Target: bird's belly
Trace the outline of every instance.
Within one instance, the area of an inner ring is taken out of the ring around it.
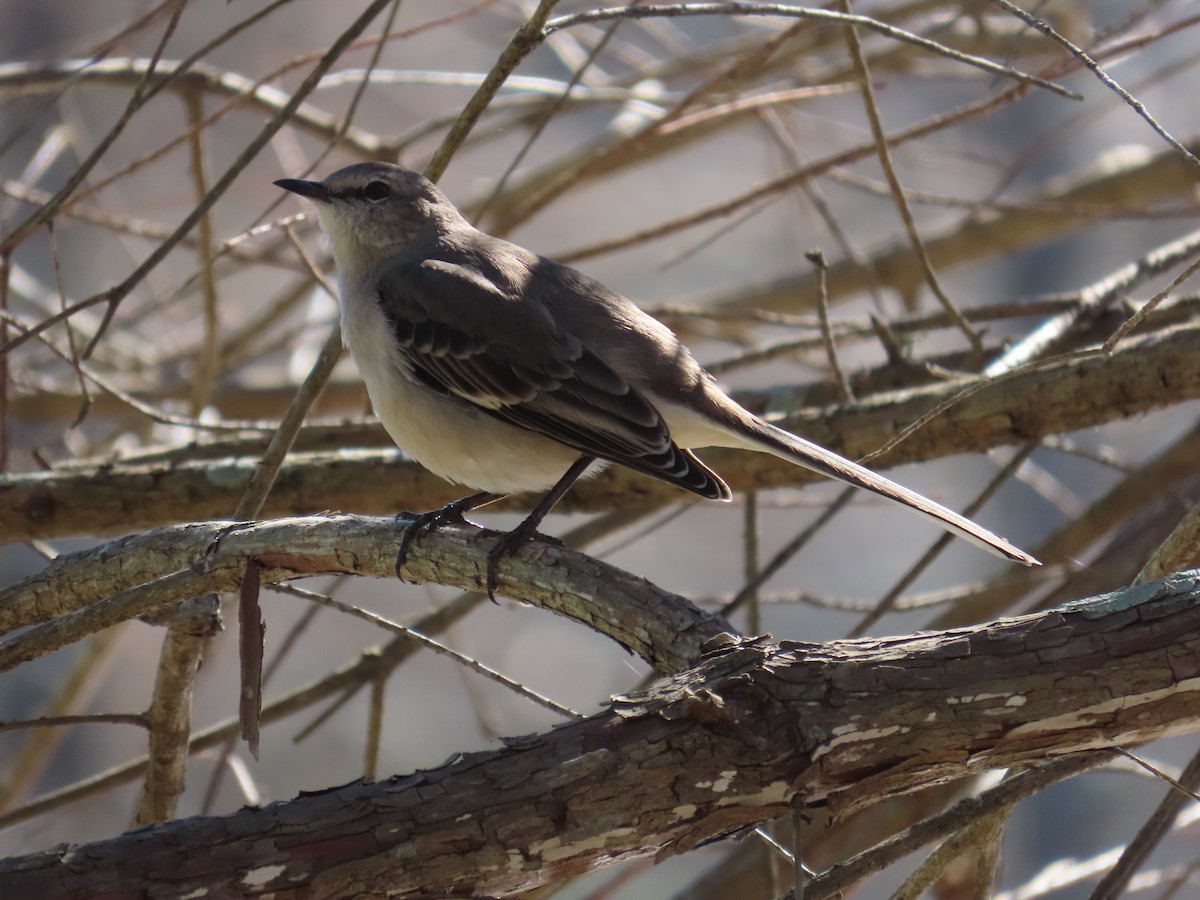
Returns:
[[[342,305],[342,333],[367,387],[372,406],[390,436],[404,453],[440,477],[481,490],[503,494],[547,489],[556,483],[581,454],[544,436],[500,421],[464,400],[438,392],[417,381],[402,369],[404,364],[395,351],[387,321],[367,290],[347,290],[343,283],[343,294],[352,300]]]
[[[502,422],[459,399],[443,395],[399,375],[387,379],[365,378],[373,407],[389,435],[406,454],[432,472],[450,481],[481,490],[502,494],[549,489],[561,477],[580,453],[538,434]]]

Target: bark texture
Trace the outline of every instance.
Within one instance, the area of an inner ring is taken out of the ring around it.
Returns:
[[[305,896],[504,897],[617,861],[681,853],[777,817],[795,804],[826,807],[836,820],[890,797],[994,767],[1031,766],[1068,754],[1145,741],[1197,728],[1200,704],[1200,572],[1188,571],[1167,579],[1028,616],[942,632],[885,639],[814,644],[753,639],[711,642],[716,646],[688,670],[646,694],[615,699],[607,711],[539,735],[508,740],[502,749],[465,755],[440,768],[376,783],[357,783],[226,816],[182,820],[90,845],[58,849],[4,862],[0,877],[14,897]]]

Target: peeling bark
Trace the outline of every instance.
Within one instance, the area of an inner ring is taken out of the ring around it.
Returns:
[[[230,815],[177,821],[105,841],[8,860],[0,866],[0,878],[15,897],[256,896],[340,897],[379,894],[401,897],[507,896],[625,859],[670,856],[739,832],[786,812],[793,802],[828,808],[837,819],[891,797],[995,767],[1034,766],[1065,754],[1145,741],[1196,729],[1200,704],[1200,572],[1192,572],[1034,615],[942,632],[883,639],[815,644],[748,639],[718,646],[685,672],[642,696],[618,698],[602,713],[538,735],[508,740],[501,750],[468,754],[440,768],[372,784],[361,782]]]

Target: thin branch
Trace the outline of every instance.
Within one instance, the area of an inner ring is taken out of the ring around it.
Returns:
[[[1200,160],[1185,146],[1171,135],[1149,112],[1144,103],[1131,95],[1110,76],[1083,50],[1051,27],[1044,21],[1034,16],[1007,0],[990,0],[997,6],[1020,19],[1030,26],[1063,46],[1097,77],[1102,84],[1117,95],[1151,126],[1151,128],[1195,168],[1200,169]]]
[[[34,336],[68,318],[77,311],[101,304],[106,306],[104,315],[84,354],[87,358],[105,333],[120,302],[157,266],[209,211],[251,161],[281,128],[288,123],[293,113],[316,87],[324,73],[328,71],[354,40],[392,0],[372,0],[367,9],[340,34],[287,101],[247,144],[207,193],[168,237],[124,280],[112,288],[75,303],[57,315],[48,318],[29,331],[0,347],[0,354],[8,353]]]
[[[936,42],[865,16],[777,4],[730,2],[726,3],[692,3],[664,6],[631,6],[602,9],[560,17],[546,23],[545,34],[549,35],[561,29],[618,18],[671,17],[716,15],[775,16],[813,20],[866,28],[880,33],[894,40],[910,44],[992,74],[1039,86],[1067,98],[1079,100],[1081,95],[1039,77],[1027,74],[984,58],[954,50]]]
[[[394,634],[402,636],[428,650],[451,659],[459,665],[496,683],[542,707],[566,718],[581,718],[582,714],[547,697],[494,669],[416,630],[354,605],[311,592],[303,592],[306,599],[362,620]]]
[[[220,367],[219,344],[220,319],[218,305],[218,292],[214,268],[214,239],[211,214],[205,214],[198,222],[197,235],[199,262],[202,272],[201,278],[203,305],[203,336],[200,354],[195,369],[191,410],[194,417],[199,418],[210,397]],[[202,135],[196,127],[203,115],[202,99],[196,91],[184,92],[183,98],[189,124],[189,166],[197,199],[203,198],[208,190],[205,167]]]
[[[1172,786],[1160,803],[1143,824],[1134,838],[1122,851],[1120,857],[1100,881],[1091,895],[1091,900],[1113,900],[1124,893],[1130,880],[1146,861],[1165,835],[1171,829],[1184,806],[1194,801],[1195,795],[1194,790],[1200,783],[1200,753],[1196,753],[1178,779],[1180,786]]]
[[[827,265],[823,254],[818,249],[807,253],[807,257],[817,271],[818,301],[818,308],[822,342],[824,346],[832,377],[843,403],[851,404],[855,402],[854,394],[841,366],[830,324],[827,283]]]
[[[864,107],[877,150],[880,162],[914,254],[919,262],[929,288],[976,353],[982,352],[983,346],[981,337],[970,325],[943,289],[917,228],[915,220],[892,161],[886,133],[879,112],[869,70],[856,29],[852,26],[845,29],[845,36],[864,102]],[[838,4],[848,16],[849,0],[838,0]]]
[[[33,719],[0,721],[0,732],[58,728],[86,724],[119,724],[132,725],[144,728],[148,727],[147,716],[142,713],[121,714],[117,713],[98,713],[81,715],[48,715]]]
[[[438,182],[452,156],[462,144],[509,75],[544,39],[543,25],[558,0],[540,0],[537,9],[526,20],[513,36],[484,81],[463,109],[425,168],[425,174],[431,181]]]

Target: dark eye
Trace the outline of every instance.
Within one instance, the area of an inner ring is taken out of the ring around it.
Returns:
[[[378,202],[387,199],[390,195],[390,190],[384,182],[380,181],[371,181],[363,188],[362,193],[367,200],[374,202]]]

